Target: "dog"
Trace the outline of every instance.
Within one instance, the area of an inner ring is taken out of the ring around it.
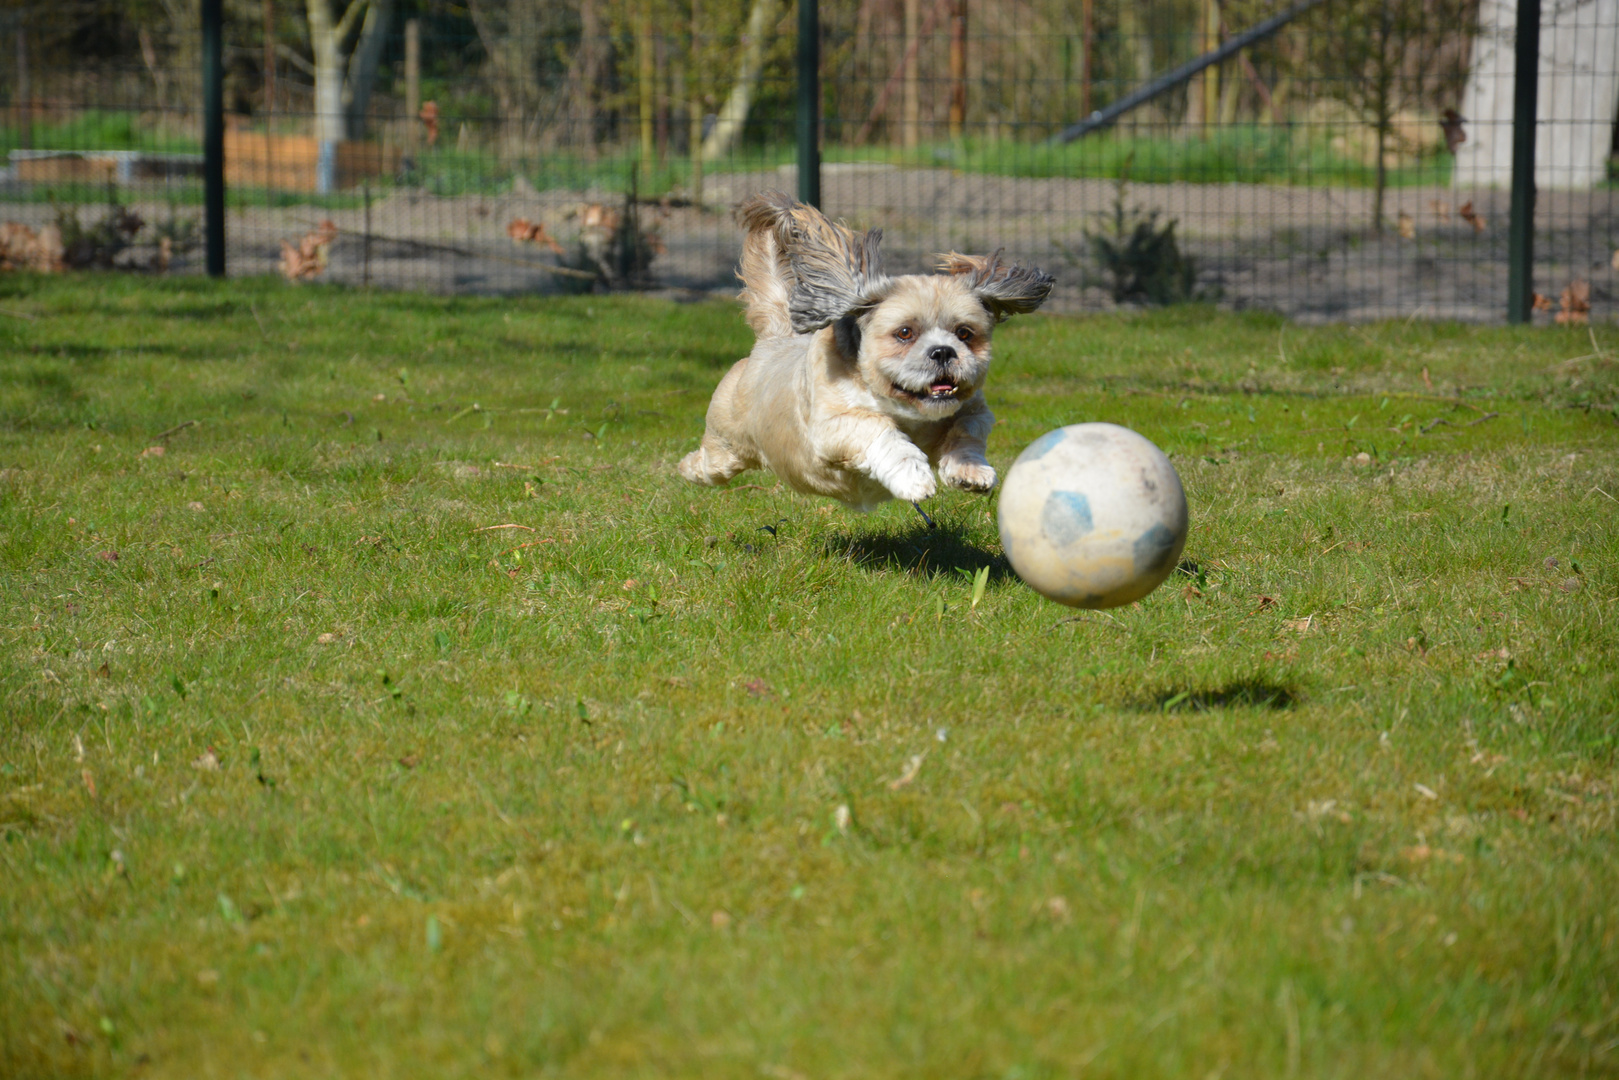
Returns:
[[[940,274],[887,277],[879,262],[880,228],[859,234],[779,192],[766,192],[739,206],[736,216],[746,231],[739,275],[747,321],[758,336],[753,351],[727,372],[711,398],[701,445],[679,462],[678,473],[693,483],[722,486],[744,469],[767,468],[797,492],[834,498],[862,512],[893,498],[916,503],[934,496],[939,482],[980,494],[992,490],[997,478],[984,453],[994,419],[983,396],[994,326],[1014,314],[1032,312],[1049,296],[1054,279],[1040,270],[1004,265],[999,256],[977,257],[951,253],[940,257]]]

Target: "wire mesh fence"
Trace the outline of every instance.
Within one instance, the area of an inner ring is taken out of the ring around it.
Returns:
[[[1421,316],[1496,322],[1506,316],[1516,0],[1328,0],[1092,132],[1066,141],[1076,124],[1287,8],[1270,0],[822,0],[818,106],[821,205],[832,216],[883,229],[890,270],[928,269],[937,251],[996,251],[1050,269],[1060,282],[1050,307],[1075,311],[1200,299],[1316,321]],[[728,209],[758,189],[799,190],[795,149],[797,8],[786,0],[224,0],[228,272],[490,295],[630,288],[731,292],[739,238]],[[197,0],[62,0],[13,6],[0,20],[9,48],[0,49],[0,219],[10,222],[0,262],[49,264],[54,225],[63,263],[191,273],[201,268],[201,66]],[[1533,277],[1545,319],[1612,316],[1619,242],[1611,164],[1619,93],[1619,0],[1547,0],[1540,22]]]

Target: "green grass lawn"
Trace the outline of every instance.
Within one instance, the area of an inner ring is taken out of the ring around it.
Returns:
[[[1502,1077],[1619,1075],[1619,875],[1615,838],[1619,701],[1619,336],[1611,329],[1489,329],[1402,323],[1312,330],[1198,307],[1143,316],[1015,319],[1001,331],[990,389],[997,466],[1052,426],[1096,418],[1132,425],[1172,453],[1193,510],[1185,571],[1133,608],[1080,614],[1042,600],[1012,576],[999,552],[992,498],[936,498],[934,534],[903,504],[861,517],[746,473],[729,492],[687,487],[671,466],[698,438],[709,391],[751,341],[736,307],[623,297],[493,301],[363,293],[274,282],[10,277],[0,280],[0,1068],[5,1077]],[[990,583],[975,608],[971,573],[987,565]]]
[[[1196,136],[1140,135],[1110,130],[1069,144],[1054,144],[1042,138],[939,140],[913,147],[827,143],[822,156],[828,164],[873,163],[912,169],[950,169],[964,174],[1032,178],[1126,178],[1137,183],[1259,184],[1369,188],[1375,185],[1375,168],[1346,156],[1333,140],[1349,131],[1345,126],[1302,122],[1294,124],[1233,124]],[[560,152],[517,162],[504,160],[490,148],[459,150],[447,145],[417,152],[409,186],[439,196],[507,193],[518,175],[538,189],[627,191],[634,181],[643,197],[654,198],[691,188],[690,163],[682,154],[668,154],[642,174],[634,146],[588,155]],[[137,114],[90,112],[70,123],[33,128],[32,146],[42,149],[142,149],[150,151],[195,151],[196,147],[142,127]],[[310,205],[351,210],[364,204],[365,194],[357,188],[326,195],[232,186],[226,194],[232,207]],[[707,165],[709,180],[738,171],[772,170],[796,162],[795,145],[744,143],[723,161]],[[1389,187],[1448,185],[1452,160],[1448,154],[1408,155],[1386,175]],[[68,204],[105,203],[109,197],[108,185],[78,181],[37,182],[17,197]],[[205,195],[200,177],[146,185],[151,196],[178,206],[201,206]],[[0,123],[0,155],[18,145],[19,132]],[[370,187],[379,197],[395,190],[395,177],[372,177]]]

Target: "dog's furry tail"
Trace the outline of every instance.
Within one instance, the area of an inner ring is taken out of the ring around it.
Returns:
[[[793,278],[782,224],[796,205],[785,194],[769,192],[757,196],[737,207],[736,218],[746,231],[738,276],[743,284],[740,296],[745,306],[746,320],[760,339],[792,335],[789,307]]]
[[[782,192],[763,192],[737,207],[736,218],[746,230],[739,274],[747,321],[760,338],[787,336],[825,325],[832,319],[823,317],[821,293],[827,291],[820,279],[834,266],[840,292],[854,292],[856,285],[880,276],[878,249],[880,229],[857,235],[847,227],[831,221],[813,207],[797,202]]]

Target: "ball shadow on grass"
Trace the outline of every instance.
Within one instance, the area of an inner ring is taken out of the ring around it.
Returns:
[[[931,579],[966,572],[971,575],[988,566],[990,582],[997,582],[1016,577],[1004,555],[976,545],[968,539],[965,531],[944,523],[931,530],[919,521],[914,526],[855,535],[839,534],[827,538],[824,548],[826,554],[871,569],[895,570]]]

